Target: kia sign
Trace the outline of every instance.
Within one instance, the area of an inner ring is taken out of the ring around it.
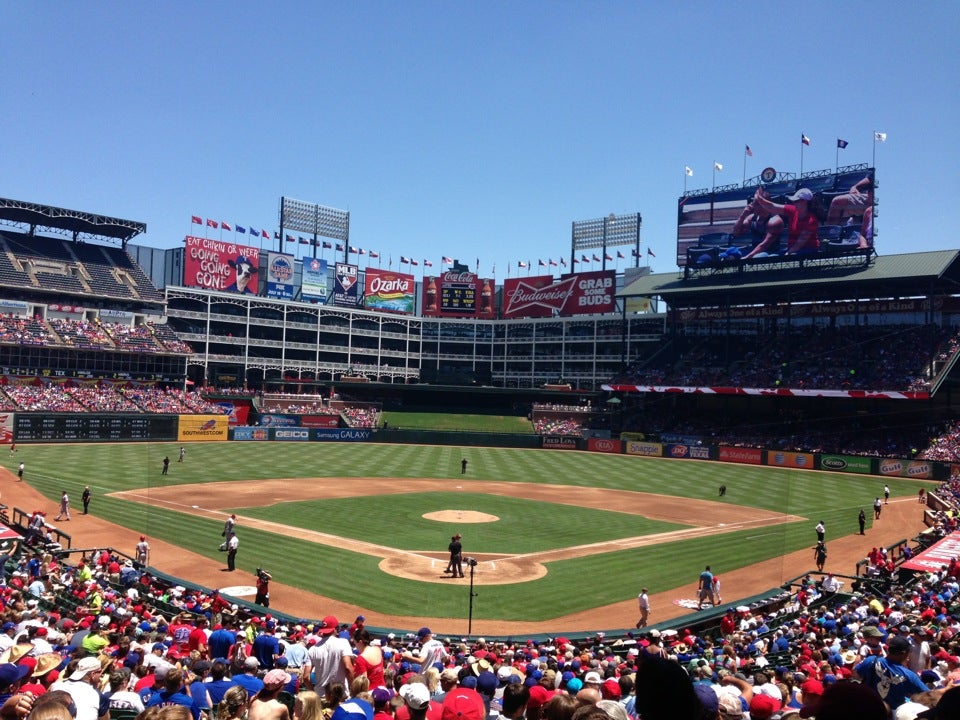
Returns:
[[[594,452],[599,452],[617,454],[621,453],[622,443],[620,440],[597,438],[589,438],[587,450]]]
[[[368,267],[365,272],[364,304],[367,309],[404,314],[412,314],[414,310],[414,293],[415,281],[412,275]]]
[[[615,311],[615,299],[616,285],[615,270],[563,275],[559,281],[550,276],[541,276],[504,280],[502,318],[565,316],[609,313]]]

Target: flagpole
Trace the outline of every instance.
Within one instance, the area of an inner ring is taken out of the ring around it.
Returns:
[[[839,139],[836,144],[835,157],[835,173],[837,172],[839,165],[839,152],[840,146]]]
[[[801,147],[800,172],[800,177],[802,177],[803,173],[804,150],[805,146],[803,139],[805,136],[802,132]]]
[[[686,167],[684,169],[683,194],[686,195],[687,189],[687,181],[688,175]]]
[[[745,186],[746,171],[747,153],[747,149],[745,145],[743,156],[743,173],[742,186]]]

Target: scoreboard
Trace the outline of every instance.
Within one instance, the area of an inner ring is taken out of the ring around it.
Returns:
[[[177,440],[178,415],[143,415],[69,414],[23,413],[17,412],[14,419],[14,441],[53,442],[116,441]]]
[[[476,304],[476,290],[473,283],[459,283],[455,284],[443,284],[441,288],[441,299],[440,306],[441,312],[465,313],[469,315],[475,314]]]

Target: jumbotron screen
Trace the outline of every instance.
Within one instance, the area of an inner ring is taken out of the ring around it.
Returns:
[[[712,266],[729,262],[740,262],[777,256],[799,256],[873,247],[874,168],[778,181],[776,171],[767,169],[771,182],[724,191],[692,193],[678,198],[678,219],[677,262],[679,267],[694,266]],[[759,188],[763,197],[755,198]]]

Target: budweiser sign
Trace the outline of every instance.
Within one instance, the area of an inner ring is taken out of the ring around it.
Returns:
[[[547,317],[554,315],[594,314],[612,312],[615,308],[615,271],[602,271],[566,275],[557,280],[550,276],[540,276],[504,281],[504,296],[503,317]]]

